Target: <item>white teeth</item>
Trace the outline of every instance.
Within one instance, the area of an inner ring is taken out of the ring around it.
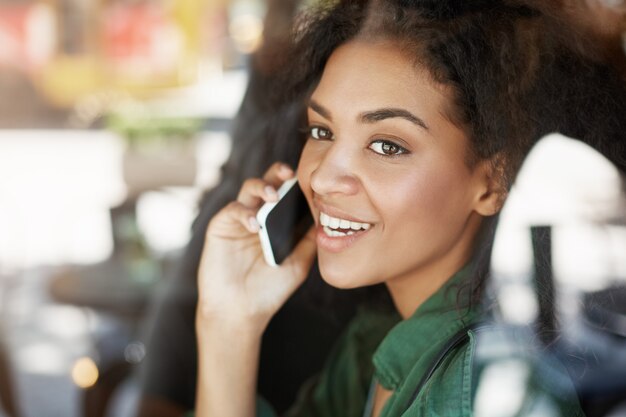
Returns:
[[[346,236],[346,234],[345,233],[330,229],[330,228],[326,226],[323,229],[326,235],[332,237],[339,237]]]
[[[357,222],[349,222],[350,224],[350,228],[353,230],[360,230],[365,224]],[[368,227],[370,226],[368,225],[367,225]]]
[[[353,222],[348,220],[336,218],[330,216],[322,212],[320,214],[320,223],[324,228],[328,236],[340,236],[351,235],[360,230],[368,230],[372,225],[368,223]],[[346,233],[341,232],[331,229],[352,229]]]
[[[341,232],[337,230],[333,230],[328,227],[329,226],[324,226],[323,229],[326,235],[332,237],[340,237],[353,235],[357,232],[351,230],[346,233]]]

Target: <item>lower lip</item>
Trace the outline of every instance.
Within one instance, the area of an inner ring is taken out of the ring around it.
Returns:
[[[319,225],[317,229],[316,241],[319,249],[321,249],[335,253],[340,252],[350,247],[357,241],[368,233],[371,229],[355,233],[356,234],[333,237],[329,236],[323,231],[323,226]]]

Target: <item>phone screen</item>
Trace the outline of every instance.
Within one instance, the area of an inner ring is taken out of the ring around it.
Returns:
[[[296,183],[275,206],[270,212],[266,218],[265,225],[276,264],[281,264],[307,232],[310,227],[313,223],[313,219],[309,207],[302,191],[297,183]]]

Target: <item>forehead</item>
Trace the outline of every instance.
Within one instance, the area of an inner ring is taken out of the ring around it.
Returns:
[[[448,93],[443,85],[436,83],[425,68],[420,66],[398,47],[389,42],[374,43],[361,41],[351,41],[337,48],[329,58],[320,81],[312,96],[317,101],[335,101],[342,111],[350,108],[356,111],[369,110],[376,107],[402,107],[423,110],[427,107],[442,114],[444,110],[451,104]]]

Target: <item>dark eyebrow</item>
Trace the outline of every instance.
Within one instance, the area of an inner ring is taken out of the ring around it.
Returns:
[[[396,108],[383,108],[377,110],[364,112],[359,115],[359,120],[364,123],[376,123],[376,122],[391,118],[401,118],[409,121],[416,125],[421,127],[426,130],[430,130],[424,121],[407,110]],[[330,111],[312,99],[311,98],[307,106],[323,117],[332,122],[332,117]]]
[[[362,113],[359,118],[362,122],[367,123],[373,123],[387,119],[392,118],[401,118],[409,121],[421,127],[426,130],[429,130],[428,127],[424,121],[407,110],[395,108],[384,108],[373,111],[367,112]]]
[[[312,99],[309,100],[308,106],[314,111],[325,118],[330,121],[332,121],[332,118],[329,110],[328,110],[318,103]]]

